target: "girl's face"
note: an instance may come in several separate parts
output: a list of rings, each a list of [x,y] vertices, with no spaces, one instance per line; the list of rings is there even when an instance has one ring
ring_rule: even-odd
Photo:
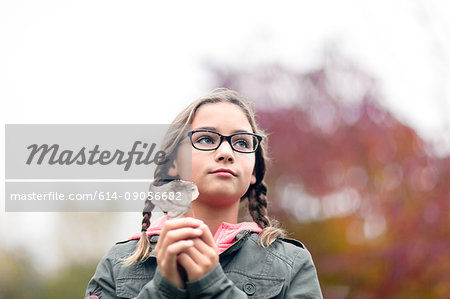
[[[201,201],[216,207],[222,207],[234,203],[242,197],[246,192],[251,184],[255,183],[256,179],[253,173],[255,161],[255,153],[243,153],[235,152],[226,140],[221,143],[220,147],[215,150],[209,151],[201,151],[193,148],[190,142],[189,138],[185,138],[181,146],[190,146],[192,149],[192,171],[190,167],[183,167],[182,163],[177,163],[177,161],[189,161],[189,159],[184,159],[178,155],[173,167],[169,171],[169,175],[174,176],[178,174],[183,179],[191,180],[196,183],[200,194],[197,201]],[[237,132],[253,132],[250,124],[245,114],[241,108],[234,104],[226,102],[204,104],[197,110],[192,123],[192,130],[203,129],[210,129],[227,136]],[[189,151],[181,150],[179,154],[189,153]]]

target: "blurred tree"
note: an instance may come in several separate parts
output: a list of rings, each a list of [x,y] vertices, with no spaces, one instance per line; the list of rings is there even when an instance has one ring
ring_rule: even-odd
[[[268,184],[271,214],[277,217],[293,236],[305,242],[313,254],[326,298],[445,298],[450,291],[450,268],[448,253],[450,248],[448,206],[450,198],[450,157],[436,158],[431,149],[411,128],[401,123],[381,106],[381,98],[375,80],[342,57],[327,54],[322,68],[304,73],[274,65],[267,66],[226,68],[216,65],[210,67],[216,78],[217,85],[235,89],[256,102],[259,122],[269,134],[270,155],[273,161],[266,180]]]
[[[41,291],[42,294],[42,298],[61,298],[74,299],[83,297],[88,283],[94,272],[95,272],[97,261],[87,261],[86,263],[80,264],[75,263],[69,265],[62,269],[55,275],[46,278],[45,284]]]
[[[32,254],[24,247],[19,247],[12,249],[4,249],[0,244],[0,298],[78,298],[83,297],[88,283],[93,274],[100,259],[117,240],[116,233],[119,229],[121,224],[120,219],[121,214],[115,213],[58,213],[56,219],[56,225],[52,227],[54,238],[51,243],[45,239],[40,243],[33,246],[44,246],[49,255],[56,255],[53,262],[57,262],[52,266],[43,267],[38,265],[37,261],[32,259]]]
[[[97,260],[87,260],[83,263],[69,263],[65,266],[57,270],[51,275],[37,270],[30,256],[24,248],[17,248],[11,251],[0,250],[0,298],[18,299],[31,298],[83,298],[86,287],[96,268]]]
[[[16,248],[18,249],[11,252],[0,249],[0,298],[34,298],[35,292],[39,289],[42,282],[41,277],[32,266],[31,259],[27,253],[23,248]]]

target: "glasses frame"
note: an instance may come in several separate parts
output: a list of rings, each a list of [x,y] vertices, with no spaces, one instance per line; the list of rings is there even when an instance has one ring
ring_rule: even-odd
[[[247,132],[237,132],[233,134],[227,136],[220,134],[220,133],[213,130],[205,129],[199,129],[197,130],[189,131],[186,136],[190,138],[191,144],[195,149],[203,151],[210,151],[217,150],[220,146],[222,143],[224,139],[228,142],[233,151],[240,152],[238,153],[250,154],[256,152],[263,138],[262,136],[253,133]],[[194,144],[194,143],[192,139],[192,135],[198,132],[208,132],[217,134],[220,138],[220,140],[218,144],[215,148],[207,149],[197,148]],[[235,149],[231,142],[231,138],[236,135],[242,135],[240,134],[251,135],[256,137],[258,142],[254,150],[246,152]]]

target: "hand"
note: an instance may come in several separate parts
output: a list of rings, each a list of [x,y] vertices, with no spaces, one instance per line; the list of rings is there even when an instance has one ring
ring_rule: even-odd
[[[219,263],[219,252],[212,235],[207,225],[202,224],[198,227],[203,232],[201,236],[194,239],[193,240],[194,245],[188,247],[179,254],[177,259],[179,263],[186,271],[189,281],[197,280],[214,268]]]
[[[197,238],[204,234],[204,230],[200,229],[200,226],[204,225],[202,221],[194,218],[185,217],[176,219],[168,220],[165,223],[159,238],[155,251],[159,270],[164,277],[179,288],[184,288],[184,282],[181,277],[177,267],[177,256],[181,253],[195,246],[195,242],[193,239]]]

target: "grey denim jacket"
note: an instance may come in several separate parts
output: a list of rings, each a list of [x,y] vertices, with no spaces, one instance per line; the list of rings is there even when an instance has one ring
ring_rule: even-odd
[[[152,255],[144,262],[125,267],[121,261],[134,252],[137,240],[131,240],[117,243],[103,258],[99,264],[95,273],[88,285],[85,298],[165,298],[169,299],[184,298],[322,298],[317,273],[310,254],[301,242],[291,239],[279,239],[267,248],[261,247],[258,243],[258,234],[247,231],[242,231],[237,235],[235,243],[220,255],[220,263],[213,269],[198,280],[186,283],[186,289],[179,289],[162,276],[157,267],[156,257]],[[154,235],[150,239],[153,249],[156,244],[158,236]]]

